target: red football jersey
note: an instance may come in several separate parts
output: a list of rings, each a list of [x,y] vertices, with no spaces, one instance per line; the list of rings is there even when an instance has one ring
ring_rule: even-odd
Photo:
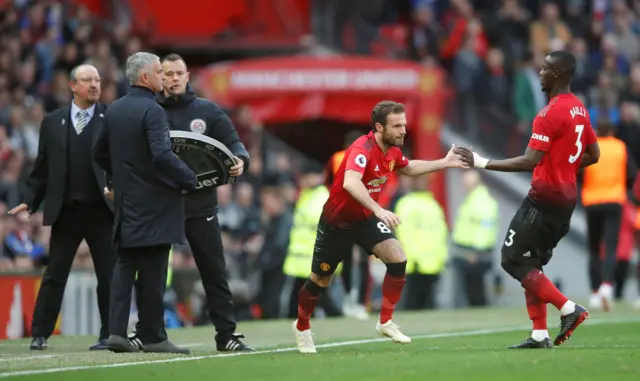
[[[369,134],[361,136],[348,148],[338,169],[333,183],[330,190],[330,195],[323,208],[323,217],[327,223],[343,227],[347,227],[371,217],[372,213],[352,197],[343,187],[344,179],[346,170],[354,170],[363,174],[362,181],[372,198],[377,202],[389,176],[394,170],[406,167],[409,161],[398,147],[391,147],[385,154],[375,140],[374,133],[370,132]]]
[[[592,128],[587,110],[577,97],[570,93],[556,96],[539,112],[534,120],[532,134],[528,146],[533,149],[545,152],[544,156],[534,170],[529,195],[533,201],[542,204],[574,208],[577,198],[577,184],[576,177],[579,169],[582,156],[587,146],[596,142],[597,138]]]

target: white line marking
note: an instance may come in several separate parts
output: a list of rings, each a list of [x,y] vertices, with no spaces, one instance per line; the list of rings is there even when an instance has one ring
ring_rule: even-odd
[[[14,361],[16,362],[26,360],[42,359],[46,358],[50,358],[59,357],[55,355],[41,355],[39,356],[22,356],[4,357],[0,358],[0,362],[4,362],[3,361],[7,362]]]
[[[179,344],[179,343],[175,345],[177,345],[183,347],[185,347],[190,348],[204,346],[208,344],[203,343],[191,343]]]
[[[191,361],[207,359],[228,357],[293,352],[298,349],[294,347],[283,348],[259,351],[186,357],[177,357],[165,359],[138,361],[119,363],[77,366],[19,371],[0,373],[0,378],[56,373],[71,371],[112,368],[130,367],[140,365],[145,365]],[[522,326],[514,326],[499,328],[493,328],[473,330],[448,332],[413,336],[412,340],[470,336],[510,332],[530,329],[530,325]],[[387,338],[377,338],[375,339],[369,339],[346,341],[322,344],[316,346],[316,348],[330,348],[391,341]],[[635,323],[640,322],[640,319],[591,319],[584,324],[591,325],[600,325],[622,323]]]

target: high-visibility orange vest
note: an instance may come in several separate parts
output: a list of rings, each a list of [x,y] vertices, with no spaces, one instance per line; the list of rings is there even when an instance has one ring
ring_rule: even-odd
[[[347,150],[343,150],[335,153],[331,156],[328,163],[328,167],[326,171],[325,178],[325,185],[330,189],[336,174],[343,160]]]
[[[611,135],[598,138],[601,153],[600,160],[595,164],[585,168],[584,173],[584,179],[582,191],[582,202],[584,206],[589,206],[598,204],[613,203],[624,204],[627,200],[627,161],[628,155],[625,143]]]

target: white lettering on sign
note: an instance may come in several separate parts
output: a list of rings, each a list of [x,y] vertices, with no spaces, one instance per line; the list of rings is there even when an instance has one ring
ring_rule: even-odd
[[[198,182],[196,188],[197,190],[201,189],[205,187],[210,187],[218,185],[219,177],[211,177],[213,178],[206,179],[199,181]]]
[[[270,89],[274,90],[317,89],[333,90],[356,89],[384,89],[407,90],[415,89],[419,86],[420,78],[418,72],[412,69],[351,70],[339,69],[311,69],[307,70],[241,70],[232,72],[230,80],[231,87],[240,90]]]

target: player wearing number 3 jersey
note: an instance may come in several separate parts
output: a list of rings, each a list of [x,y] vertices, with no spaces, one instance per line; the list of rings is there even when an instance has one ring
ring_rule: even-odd
[[[399,343],[410,343],[411,339],[400,332],[391,319],[395,306],[399,300],[405,282],[406,256],[392,231],[400,222],[397,216],[379,206],[377,202],[389,176],[395,170],[409,176],[416,176],[452,167],[467,167],[452,148],[444,159],[432,161],[408,160],[401,152],[407,125],[403,104],[383,100],[375,106],[372,113],[372,131],[356,140],[347,150],[336,175],[318,225],[310,277],[299,293],[298,318],[292,325],[299,351],[303,353],[316,353],[316,348],[312,338],[309,321],[318,300],[328,287],[336,268],[343,259],[344,252],[350,254],[354,244],[361,246],[365,251],[378,257],[386,264],[387,270],[382,287],[383,298],[380,316],[376,326],[377,333]]]
[[[534,120],[531,138],[524,156],[503,160],[488,160],[467,149],[460,148],[456,150],[469,165],[490,170],[510,172],[533,171],[531,187],[528,195],[510,223],[502,249],[502,268],[520,283],[525,290],[526,306],[534,326],[531,337],[509,348],[552,348],[547,329],[547,303],[553,304],[561,313],[560,331],[554,341],[554,345],[560,345],[570,338],[574,330],[589,316],[585,308],[572,302],[558,290],[542,271],[551,258],[553,250],[561,239],[568,233],[570,220],[577,201],[577,173],[580,168],[596,163],[600,155],[599,147],[586,110],[581,101],[570,92],[570,83],[576,67],[575,59],[569,52],[557,51],[549,54],[545,59],[540,74],[542,88],[551,100],[538,114]]]

